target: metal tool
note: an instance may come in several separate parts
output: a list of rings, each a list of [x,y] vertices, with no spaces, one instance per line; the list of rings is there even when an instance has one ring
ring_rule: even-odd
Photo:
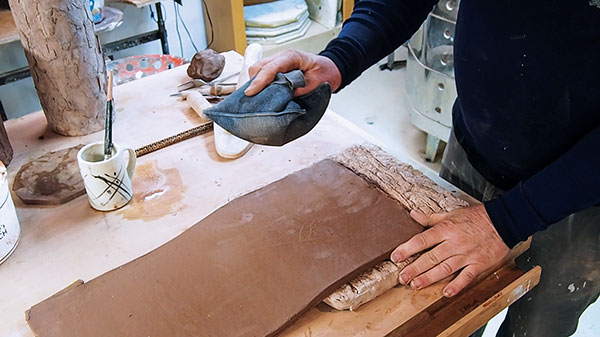
[[[225,85],[225,81],[231,78],[240,74],[240,72],[237,72],[230,74],[219,79],[220,80],[215,80],[210,82],[206,82],[200,79],[193,79],[180,85],[177,87],[178,91],[179,92],[191,89],[197,87],[201,87],[207,85],[213,85],[218,84]]]
[[[236,85],[238,84],[232,83],[224,83],[218,84],[204,85],[188,89],[174,93],[170,94],[171,97],[176,96],[181,96],[183,92],[191,90],[195,90],[199,91],[203,95],[217,96],[222,97],[220,96],[228,95],[232,93],[236,90]]]

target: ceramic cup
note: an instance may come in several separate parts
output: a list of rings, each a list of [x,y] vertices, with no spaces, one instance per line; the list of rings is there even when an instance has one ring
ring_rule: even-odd
[[[129,148],[121,148],[118,144],[113,144],[113,155],[108,159],[104,161],[103,142],[99,142],[85,145],[78,153],[77,157],[80,170],[91,207],[101,211],[111,211],[125,206],[132,199],[132,185],[131,181],[135,166],[136,160],[135,150]]]
[[[0,264],[7,259],[10,254],[14,251],[19,241],[20,235],[20,229],[19,222],[13,201],[12,200],[8,185],[7,172],[5,167],[0,160]]]

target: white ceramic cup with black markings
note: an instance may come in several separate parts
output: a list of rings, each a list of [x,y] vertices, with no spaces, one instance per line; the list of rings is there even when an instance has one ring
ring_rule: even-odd
[[[132,178],[136,161],[136,155],[134,150],[130,148],[121,147],[117,144],[113,144],[113,155],[108,159],[104,161],[104,146],[103,142],[97,142],[85,146],[79,151],[77,156],[79,167],[90,204],[94,209],[102,211],[111,211],[125,206],[132,199]]]

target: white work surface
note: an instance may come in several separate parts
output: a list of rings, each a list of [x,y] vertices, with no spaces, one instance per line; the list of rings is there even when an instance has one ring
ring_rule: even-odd
[[[149,252],[175,237],[219,207],[236,197],[274,181],[353,145],[365,143],[365,135],[330,110],[315,129],[306,136],[283,147],[254,146],[247,154],[236,160],[223,160],[215,153],[212,132],[171,146],[138,159],[136,175],[134,175],[134,201],[120,210],[106,213],[96,211],[91,208],[85,195],[60,206],[28,206],[21,203],[17,196],[13,195],[21,225],[21,241],[14,253],[0,268],[0,337],[33,336],[25,320],[25,311],[78,279],[87,281]],[[136,148],[196,126],[201,121],[185,102],[176,97],[169,97],[178,85],[187,81],[186,65],[162,73],[116,87],[115,91],[116,121],[113,133],[115,142]],[[103,131],[84,137],[62,137],[48,131],[44,114],[38,112],[6,123],[15,156],[8,168],[10,183],[21,165],[47,152],[103,139]],[[227,66],[222,75],[237,71],[241,66],[242,59],[237,53],[227,53]],[[448,186],[429,172],[430,177],[442,185]],[[150,207],[143,209],[142,198]]]

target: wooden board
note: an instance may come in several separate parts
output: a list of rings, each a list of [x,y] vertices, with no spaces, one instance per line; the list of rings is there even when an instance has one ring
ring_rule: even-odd
[[[444,336],[463,337],[468,336],[509,305],[513,303],[539,283],[541,268],[537,267],[525,273],[511,263],[498,271],[487,276],[452,299],[442,297],[442,289],[448,282],[443,282],[418,291],[402,286],[397,286],[371,302],[362,306],[356,311],[338,311],[322,303],[308,312],[297,322],[284,331],[280,336],[290,337],[319,336],[374,336],[415,337]]]
[[[243,2],[244,6],[248,5],[252,5],[264,3],[276,1],[277,0],[243,0]]]
[[[246,48],[246,42],[245,25],[243,13],[243,7],[244,5],[242,0],[204,0],[208,8],[212,20],[214,33],[214,41],[211,48],[219,52],[230,50],[234,50],[243,55]],[[205,21],[207,41],[211,40],[211,29],[205,12]]]
[[[472,296],[468,296],[466,293],[456,300],[456,304],[443,309],[447,313],[453,311],[455,316],[458,313],[466,313],[463,317],[456,321],[443,331],[439,336],[458,337],[467,336],[473,333],[508,306],[511,305],[539,283],[542,271],[541,267],[537,266],[523,274],[524,273],[513,265],[510,265],[492,274],[472,288],[471,292],[484,293],[492,296],[486,297],[480,295],[475,302]],[[471,311],[467,312],[457,307],[462,305],[465,308],[473,308]],[[509,284],[507,286],[505,281],[514,277],[518,277]],[[437,314],[436,321],[443,321],[437,318],[443,316]],[[478,307],[473,307],[476,302]]]
[[[325,160],[230,202],[201,221],[173,240],[144,256],[86,283],[70,287],[34,306],[27,314],[28,321],[37,337],[78,337],[93,336],[101,329],[106,336],[180,335],[205,336],[269,336],[274,334],[343,284],[388,257],[395,247],[423,230],[422,226],[412,220],[405,208],[376,187],[334,161]]]
[[[537,267],[526,274],[512,263],[485,278],[468,287],[468,291],[460,293],[452,299],[442,298],[434,303],[388,334],[388,336],[399,337],[448,336],[468,336],[479,328],[507,305],[512,303],[521,297],[538,283],[542,268]],[[461,317],[457,322],[456,317]]]
[[[6,10],[0,9],[0,45],[6,44],[15,41],[19,41],[19,35],[10,10]]]
[[[354,8],[354,0],[342,0],[342,20],[344,21],[350,17]]]

